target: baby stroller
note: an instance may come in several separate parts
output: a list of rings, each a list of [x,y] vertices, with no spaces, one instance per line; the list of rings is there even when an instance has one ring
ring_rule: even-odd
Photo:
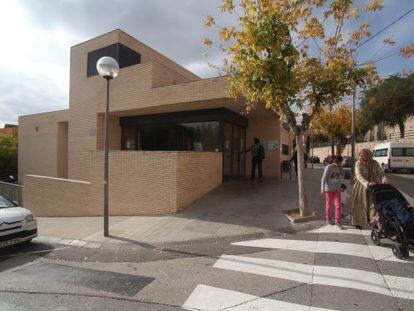
[[[381,239],[385,238],[393,241],[392,250],[395,256],[400,259],[407,259],[409,256],[409,251],[413,251],[414,235],[414,209],[408,203],[404,196],[394,187],[388,184],[380,184],[369,187],[372,195],[374,205],[379,217],[378,220],[378,226],[373,228],[371,234],[371,238],[375,245],[381,245]]]

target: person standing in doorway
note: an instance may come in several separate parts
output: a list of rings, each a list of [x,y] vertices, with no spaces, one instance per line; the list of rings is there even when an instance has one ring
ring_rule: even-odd
[[[254,145],[247,149],[246,152],[252,151],[252,163],[251,178],[252,182],[255,178],[256,172],[256,167],[258,168],[259,182],[263,182],[263,161],[265,158],[265,150],[263,146],[260,142],[260,138],[254,138]]]

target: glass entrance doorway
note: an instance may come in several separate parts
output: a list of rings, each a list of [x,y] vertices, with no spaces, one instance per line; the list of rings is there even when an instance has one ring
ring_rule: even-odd
[[[245,128],[225,122],[223,125],[223,171],[224,179],[229,179],[233,178],[242,177],[245,175]]]

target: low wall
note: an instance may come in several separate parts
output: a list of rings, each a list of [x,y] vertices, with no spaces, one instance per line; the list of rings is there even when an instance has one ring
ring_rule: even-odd
[[[321,161],[321,162],[329,155],[331,155],[331,148],[329,145],[328,147],[324,147],[314,148],[313,151],[313,155],[319,157]],[[364,142],[360,143],[356,143],[355,149],[356,151],[356,155],[362,149],[367,148],[372,150],[377,143],[378,142]],[[342,152],[342,156],[351,156],[351,145],[347,144],[343,150]],[[336,146],[335,148],[335,153],[336,151]]]
[[[74,180],[34,175],[25,175],[24,180],[23,199],[24,207],[30,209],[37,216],[87,216],[96,215],[97,211],[92,208],[90,197],[91,186],[89,182]]]
[[[179,155],[177,159],[177,206],[178,210],[181,210],[213,189],[222,183],[222,153],[205,152],[203,153],[184,153]]]
[[[171,152],[111,151],[109,155],[109,209],[110,215],[124,216],[147,215],[157,215],[177,212],[216,187],[221,184],[222,174],[222,153]],[[103,212],[103,151],[91,152],[90,182],[31,175],[25,176],[24,183],[25,187],[24,194],[25,207],[33,210],[36,215],[41,216],[100,216]]]

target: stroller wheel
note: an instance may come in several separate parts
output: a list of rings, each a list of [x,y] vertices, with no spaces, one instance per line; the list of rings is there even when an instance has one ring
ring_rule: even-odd
[[[371,238],[375,245],[380,245],[381,243],[380,239],[380,235],[378,231],[372,230],[371,233]]]
[[[393,245],[392,248],[392,250],[394,254],[397,258],[402,259],[402,260],[407,259],[408,255],[408,250],[401,245]]]

